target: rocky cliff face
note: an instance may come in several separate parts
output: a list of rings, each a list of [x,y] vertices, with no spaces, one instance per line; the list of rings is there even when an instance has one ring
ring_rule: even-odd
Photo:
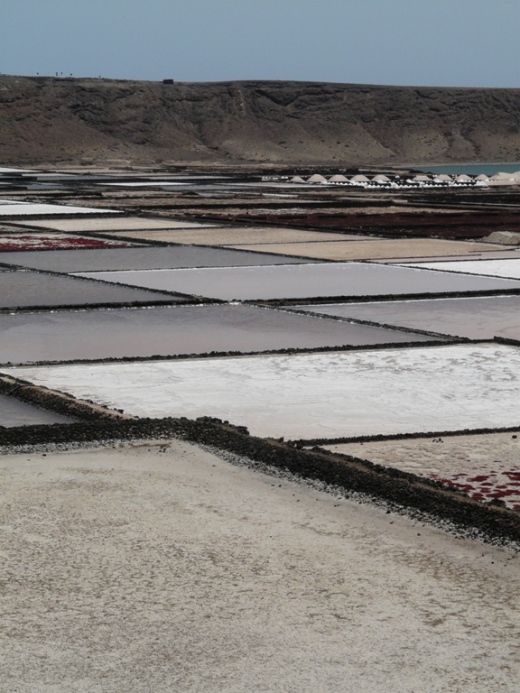
[[[0,76],[0,165],[61,162],[109,163],[120,159],[134,162],[207,163],[257,162],[279,164],[323,164],[339,167],[363,164],[401,164],[468,161],[520,162],[520,89],[475,89],[388,87],[292,82],[176,83],[172,84],[94,79],[29,78]]]

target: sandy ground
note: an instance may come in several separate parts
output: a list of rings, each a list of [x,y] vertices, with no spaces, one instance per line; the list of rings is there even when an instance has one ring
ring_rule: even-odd
[[[307,486],[235,466],[188,444],[174,442],[166,448],[150,441],[140,446],[41,454],[6,455],[0,459],[5,506],[4,620],[0,690],[9,693],[49,692],[106,693],[201,691],[354,691],[373,693],[517,691],[520,672],[519,553],[448,535],[421,522],[324,493]]]
[[[363,458],[382,465],[396,468],[419,475],[441,480],[467,491],[471,496],[480,500],[489,501],[493,498],[500,498],[511,508],[520,509],[520,431],[503,433],[445,436],[441,438],[423,438],[346,444],[326,446],[329,450]]]
[[[366,435],[411,433],[519,426],[520,349],[489,343],[342,352],[151,361],[139,363],[115,363],[2,368],[6,374],[140,417],[189,417],[214,416],[248,428],[253,435],[293,439],[336,438]]]
[[[382,259],[400,257],[419,257],[440,255],[441,256],[455,254],[465,255],[484,250],[490,245],[472,242],[438,240],[434,239],[378,240],[367,239],[362,241],[342,241],[321,243],[317,242],[292,244],[277,243],[256,245],[232,245],[237,249],[261,250],[265,252],[292,255],[320,259],[345,261],[343,260]]]
[[[251,245],[267,243],[290,243],[339,241],[352,240],[361,241],[366,239],[357,235],[322,232],[318,232],[270,227],[263,228],[257,227],[222,227],[209,230],[188,230],[144,231],[116,232],[116,235],[135,240],[147,240],[200,245],[231,245],[236,244]],[[370,236],[365,240],[373,240]]]
[[[27,223],[27,225],[42,228],[61,231],[89,231],[93,232],[100,231],[104,231],[134,229],[134,230],[184,228],[199,228],[213,226],[210,224],[200,224],[195,222],[175,220],[162,220],[154,218],[134,217],[117,217],[119,218],[103,219],[98,218],[90,219],[86,218],[76,219],[36,220]],[[94,212],[99,213],[99,208]],[[104,209],[101,211],[110,211]]]

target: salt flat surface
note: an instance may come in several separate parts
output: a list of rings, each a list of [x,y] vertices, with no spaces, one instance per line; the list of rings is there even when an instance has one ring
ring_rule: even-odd
[[[0,308],[30,307],[35,306],[83,305],[105,303],[119,303],[161,301],[184,302],[186,298],[144,290],[137,290],[132,287],[123,287],[96,281],[80,281],[76,278],[23,270],[0,272]]]
[[[409,239],[375,240],[368,238],[363,240],[349,241],[337,237],[335,243],[300,243],[295,247],[282,241],[262,246],[265,252],[285,254],[294,254],[298,256],[341,261],[348,260],[376,259],[402,257],[421,257],[427,255],[466,254],[489,248],[490,245],[470,242],[429,239]],[[259,246],[249,245],[250,249],[260,250]],[[246,246],[240,245],[233,245],[233,247],[240,248]]]
[[[253,435],[299,439],[324,438],[515,426],[520,420],[518,405],[520,394],[520,349],[508,346],[484,344],[386,350],[168,361],[139,363],[106,364],[5,368],[3,372],[58,390],[142,417],[214,416],[249,428]]]
[[[269,266],[114,272],[93,272],[87,276],[108,281],[160,290],[173,291],[226,300],[247,300],[305,298],[329,296],[353,296],[406,295],[422,293],[468,292],[487,290],[506,290],[512,288],[520,288],[520,282],[504,279],[421,270],[409,267],[363,263],[339,263],[333,264],[316,262],[312,264],[273,265]]]
[[[3,691],[63,691],[116,693],[190,691],[243,693],[247,691],[358,691],[366,693],[515,691],[520,672],[516,650],[520,635],[520,615],[515,606],[520,588],[518,555],[512,549],[500,549],[447,535],[439,530],[373,506],[331,496],[303,485],[234,466],[185,442],[144,442],[140,445],[42,454],[6,455],[0,458],[2,496],[11,500],[3,516],[7,561],[3,587],[4,615],[0,657]]]
[[[423,263],[419,265],[408,265],[429,269],[480,275],[492,276],[516,279],[520,279],[520,258],[514,259],[505,259],[464,261]]]
[[[452,336],[473,339],[492,339],[496,336],[520,340],[520,296],[491,296],[493,297],[444,298],[417,300],[311,305],[296,306],[295,309],[319,314],[370,321],[389,325],[434,332]]]
[[[41,409],[13,398],[0,394],[0,427],[4,427],[9,428],[19,426],[45,424],[64,423],[73,422],[72,418],[49,411]]]
[[[93,208],[72,206],[35,203],[22,203],[18,202],[9,204],[8,201],[4,201],[0,206],[0,216],[52,215],[57,214],[63,215],[70,214],[86,214],[95,213],[120,214],[116,210]]]
[[[475,499],[488,502],[495,498],[503,500],[509,508],[520,509],[520,431],[517,432],[447,436],[441,438],[427,438],[381,441],[324,446],[329,450],[370,460],[371,462],[395,468],[421,476],[439,480],[451,486],[464,490]]]
[[[45,251],[29,251],[0,253],[0,262],[43,270],[70,273],[98,272],[100,270],[142,270],[187,267],[225,266],[287,263],[287,259],[267,254],[251,253],[222,248],[210,248],[195,246],[173,246],[169,247],[134,247]],[[293,259],[295,263],[304,261]]]
[[[301,315],[271,309],[239,305],[202,305],[147,308],[5,314],[0,315],[0,362],[19,364],[29,362],[131,357],[168,356],[184,354],[201,354],[213,352],[253,352],[291,348],[295,349],[401,343],[406,342],[427,342],[430,338],[412,333]]]
[[[361,240],[359,236],[345,236],[341,234],[326,233],[280,228],[245,227],[241,228],[231,227],[216,227],[210,230],[186,230],[182,229],[162,231],[135,231],[123,233],[125,237],[137,240],[150,240],[201,245],[233,245],[237,244],[250,245],[278,242],[291,243],[322,241],[350,240],[354,239]]]
[[[34,173],[34,171],[32,170],[16,168],[4,167],[0,167],[0,174],[9,173],[16,173],[20,174],[25,173]]]
[[[107,232],[125,230],[169,229],[176,228],[204,228],[214,226],[209,224],[179,220],[169,220],[141,217],[127,217],[119,216],[116,218],[73,219],[39,220],[32,221],[30,225],[37,227],[63,231],[89,231],[94,232],[103,231]],[[95,211],[99,213],[106,210],[99,208]]]

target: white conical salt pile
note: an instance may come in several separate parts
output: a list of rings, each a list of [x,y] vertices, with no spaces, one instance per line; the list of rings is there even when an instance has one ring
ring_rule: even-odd
[[[476,176],[475,180],[478,181],[483,182],[487,182],[489,179],[489,177],[485,174],[480,174]]]
[[[490,185],[516,185],[520,184],[520,172],[511,173],[503,172],[499,172],[490,177],[489,182]]]
[[[327,183],[327,181],[325,177],[319,174],[313,174],[307,181],[307,183],[314,184],[318,184]]]
[[[472,182],[472,178],[469,176],[465,174],[460,174],[455,177],[455,181],[459,183],[465,183]]]
[[[372,182],[378,183],[380,184],[385,183],[389,183],[391,179],[387,176],[383,174],[378,174],[372,178]]]
[[[295,176],[290,179],[291,184],[292,183],[305,183],[305,180],[300,176]]]
[[[368,177],[362,174],[356,174],[358,175],[354,175],[351,179],[351,182],[356,183],[368,183],[369,181]]]
[[[341,183],[346,182],[348,181],[347,177],[341,174],[336,174],[329,178],[329,182],[338,183],[343,182]]]
[[[412,179],[413,182],[429,182],[432,180],[431,179],[428,175],[424,174],[419,174],[415,176]]]
[[[433,181],[435,182],[444,183],[448,183],[452,182],[452,178],[450,175],[446,174],[439,174],[434,177]]]

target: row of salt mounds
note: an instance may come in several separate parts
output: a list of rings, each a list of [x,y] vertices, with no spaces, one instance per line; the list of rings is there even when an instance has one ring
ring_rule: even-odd
[[[488,185],[520,185],[520,171],[518,171],[513,173],[499,172],[495,174],[488,179]]]
[[[374,185],[381,185],[402,186],[411,184],[420,186],[429,185],[470,185],[474,184],[485,185],[490,180],[484,173],[476,177],[471,177],[466,174],[461,174],[457,176],[453,176],[446,174],[440,174],[433,177],[426,174],[418,174],[405,180],[398,177],[392,179],[384,174],[378,174],[370,178],[363,174],[357,174],[349,178],[342,174],[335,174],[328,179],[321,174],[315,173],[306,180],[300,176],[294,176],[289,182],[296,184],[344,184],[361,186]],[[501,177],[496,179],[498,184],[502,182],[508,183],[510,177],[506,174],[496,174]]]
[[[427,174],[419,174],[402,180],[398,175],[393,179],[383,174],[378,174],[370,178],[363,174],[358,174],[348,177],[342,174],[335,174],[328,178],[318,173],[312,175],[306,180],[302,177],[297,175],[290,179],[290,183],[311,184],[344,183],[349,184],[366,184],[375,183],[379,184],[404,183],[427,184],[431,183],[456,184],[472,184],[476,183],[493,185],[506,184],[510,184],[515,185],[520,184],[520,171],[512,173],[499,172],[489,177],[485,174],[480,174],[476,176],[471,176],[467,174],[452,175],[443,173],[435,175]]]

